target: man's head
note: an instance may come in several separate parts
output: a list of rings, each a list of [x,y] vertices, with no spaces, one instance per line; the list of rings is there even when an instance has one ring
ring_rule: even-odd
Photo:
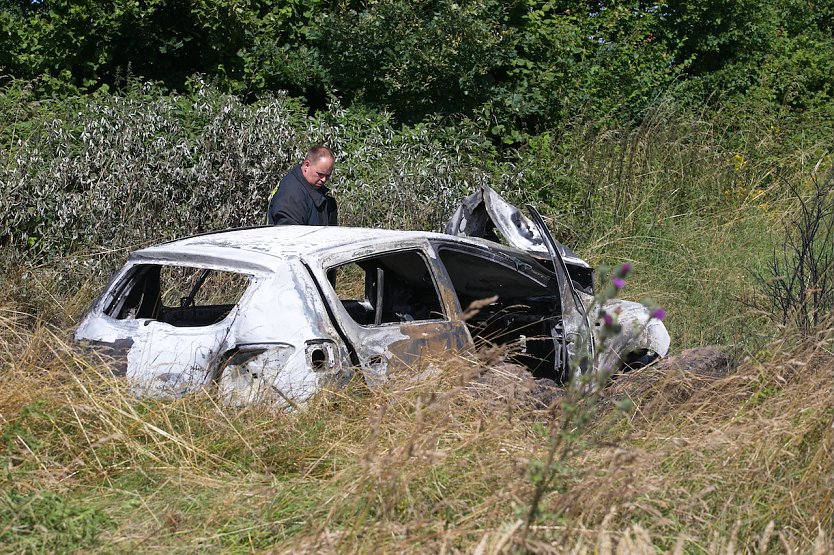
[[[334,157],[332,152],[328,148],[318,145],[310,149],[301,165],[301,172],[308,184],[317,189],[325,185],[332,173],[334,165]]]

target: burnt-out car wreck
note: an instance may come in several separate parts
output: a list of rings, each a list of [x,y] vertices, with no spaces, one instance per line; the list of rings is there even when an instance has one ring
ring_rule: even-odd
[[[303,402],[327,384],[342,384],[356,376],[375,388],[397,371],[413,372],[426,357],[470,350],[483,343],[509,345],[515,361],[527,366],[534,376],[565,382],[572,372],[596,370],[576,360],[595,361],[590,365],[615,370],[637,361],[644,363],[668,353],[669,337],[665,327],[640,304],[614,299],[603,309],[617,312],[624,331],[593,354],[599,309],[593,302],[593,274],[589,265],[551,238],[538,213],[530,208],[530,219],[486,186],[465,199],[443,233],[335,227],[280,226],[239,229],[195,236],[135,251],[82,320],[74,336],[81,345],[107,356],[115,374],[125,376],[137,394],[179,396],[210,386],[228,403],[241,404],[261,400],[289,406]],[[464,312],[476,300],[482,306],[472,315]]]

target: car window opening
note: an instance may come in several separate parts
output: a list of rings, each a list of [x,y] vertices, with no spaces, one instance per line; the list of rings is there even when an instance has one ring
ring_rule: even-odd
[[[338,266],[328,271],[328,278],[343,306],[352,319],[360,325],[367,326],[441,319],[445,318],[440,299],[427,263],[418,252],[406,251],[357,261]]]
[[[222,321],[237,304],[251,282],[248,275],[233,272],[192,267],[154,264],[142,264],[134,267],[124,279],[112,301],[103,311],[108,315],[119,320],[138,319],[156,320],[176,327],[198,327],[211,325]]]
[[[482,309],[465,323],[477,345],[509,345],[512,349],[512,360],[529,368],[535,376],[557,379],[561,372],[555,368],[556,360],[553,334],[560,331],[560,305],[557,293],[548,286],[532,278],[513,267],[475,255],[442,247],[438,253],[450,277],[461,308],[465,310],[472,302],[497,296],[497,300]]]

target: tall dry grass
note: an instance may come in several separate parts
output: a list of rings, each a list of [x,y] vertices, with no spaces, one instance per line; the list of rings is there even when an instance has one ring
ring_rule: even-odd
[[[529,398],[529,378],[485,355],[434,362],[421,379],[405,375],[372,392],[359,384],[317,396],[304,410],[288,413],[261,407],[235,409],[219,406],[208,393],[169,402],[137,399],[103,367],[80,358],[66,342],[66,333],[7,310],[0,315],[0,492],[0,552],[32,552],[85,550],[163,552],[179,551],[313,553],[523,553],[828,553],[834,547],[832,515],[834,418],[832,331],[825,328],[808,344],[776,340],[757,358],[743,361],[735,372],[722,378],[651,367],[617,381],[607,401],[596,406],[589,430],[575,439],[578,447],[557,471],[541,501],[538,518],[527,528],[524,522],[551,436],[548,428],[561,409],[543,410]],[[631,398],[635,407],[624,415],[613,409],[615,396]]]

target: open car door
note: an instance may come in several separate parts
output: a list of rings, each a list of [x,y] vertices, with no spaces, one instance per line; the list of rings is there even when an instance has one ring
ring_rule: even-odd
[[[446,233],[451,235],[479,237],[501,243],[497,230],[509,245],[528,252],[533,256],[550,260],[555,274],[562,313],[560,322],[552,331],[556,356],[557,371],[561,371],[563,381],[567,381],[577,372],[585,372],[592,367],[594,345],[586,310],[575,288],[567,266],[566,257],[572,265],[587,268],[587,264],[563,245],[554,240],[547,229],[541,216],[533,207],[528,205],[530,219],[488,186],[483,186],[464,199],[446,226]]]
[[[553,335],[555,347],[562,356],[563,381],[567,382],[578,373],[584,373],[592,369],[594,357],[594,343],[589,320],[586,313],[586,309],[574,287],[564,259],[547,229],[541,216],[533,206],[527,205],[528,210],[550,256],[553,266],[562,309],[561,330],[555,329]]]

